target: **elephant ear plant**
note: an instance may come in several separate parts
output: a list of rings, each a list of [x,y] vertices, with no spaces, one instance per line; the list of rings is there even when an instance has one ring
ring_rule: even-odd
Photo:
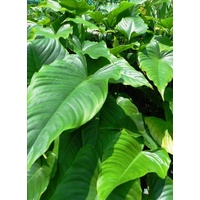
[[[27,37],[27,105],[28,127],[27,134],[27,175],[28,200],[61,200],[65,199],[82,200],[128,200],[155,199],[169,200],[173,199],[173,179],[172,175],[173,145],[173,41],[172,11],[173,7],[171,0],[157,1],[139,0],[111,2],[104,1],[101,3],[97,1],[73,0],[43,0],[37,5],[28,4]]]

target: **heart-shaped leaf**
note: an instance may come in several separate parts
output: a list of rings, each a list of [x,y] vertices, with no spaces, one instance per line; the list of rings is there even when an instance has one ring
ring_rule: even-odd
[[[164,99],[164,92],[167,85],[172,79],[173,75],[172,63],[173,57],[172,51],[160,51],[160,48],[158,42],[154,41],[147,45],[145,49],[141,52],[139,52],[138,57],[140,65],[140,68],[144,71],[145,71],[149,79],[152,80],[155,85],[160,93],[163,99]]]
[[[122,20],[117,24],[116,29],[127,37],[127,38],[129,41],[132,37],[145,33],[148,27],[147,26],[144,22],[142,18],[138,16],[134,16],[136,17],[130,17],[122,18]]]

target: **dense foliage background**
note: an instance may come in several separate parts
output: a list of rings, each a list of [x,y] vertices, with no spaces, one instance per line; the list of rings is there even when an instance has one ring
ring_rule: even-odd
[[[173,74],[172,66],[173,62],[173,6],[171,0],[135,0],[123,1],[45,0],[28,4],[27,38],[28,74],[27,80],[28,94],[28,199],[60,200],[67,199],[83,200],[88,199],[113,200],[128,199],[132,200],[147,199],[173,199],[172,163],[173,159]]]

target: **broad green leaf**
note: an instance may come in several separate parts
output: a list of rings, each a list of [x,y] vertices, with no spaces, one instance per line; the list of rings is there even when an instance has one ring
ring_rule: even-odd
[[[57,12],[60,11],[64,10],[58,2],[51,0],[45,0],[47,1],[39,2],[41,3],[37,6],[40,7],[48,8],[52,9],[52,10]]]
[[[168,29],[171,29],[173,26],[173,18],[171,17],[163,19],[160,20],[160,24],[164,27]]]
[[[89,22],[90,21],[87,21],[82,18],[77,16],[76,18],[68,18],[64,21],[72,21],[78,24],[81,24],[92,30],[99,30],[99,27],[94,24]]]
[[[107,200],[141,200],[142,198],[142,191],[139,178],[131,181],[129,181],[125,183],[120,185],[114,189],[112,193],[108,196]]]
[[[77,15],[80,15],[85,13],[85,12],[89,10],[93,10],[94,8],[94,6],[90,6],[85,0],[58,0],[58,2],[59,2],[61,6],[65,7],[67,10],[68,11],[73,13]]]
[[[134,6],[134,3],[130,2],[121,1],[119,5],[114,9],[110,12],[107,18],[107,22],[109,27],[114,27],[118,22],[117,18],[119,14],[131,7]]]
[[[89,13],[90,17],[96,21],[98,23],[102,22],[102,20],[104,17],[102,13],[103,12],[98,11],[94,11],[94,12]]]
[[[168,168],[169,168],[170,160],[166,151],[162,150],[150,151],[142,151],[142,145],[140,144],[124,130],[122,130],[118,140],[112,141],[107,148],[104,154],[103,153],[103,158],[102,169],[97,182],[97,188],[100,199],[106,199],[111,192],[118,186],[126,182],[143,176],[148,173],[153,172],[157,173],[161,178],[165,178],[167,174]]]
[[[153,117],[145,117],[145,122],[147,125],[152,136],[156,142],[168,152],[172,154],[173,154],[173,142],[172,138],[169,133],[168,130],[167,122],[159,118]]]
[[[152,80],[155,85],[160,93],[163,99],[164,99],[164,92],[167,85],[172,79],[173,77],[173,71],[172,66],[173,56],[172,51],[164,51],[166,50],[160,51],[160,50],[158,42],[153,42],[149,44],[144,48],[146,49],[141,52],[139,52],[138,56],[140,67],[143,71],[145,71],[149,79]]]
[[[32,31],[34,31],[36,36],[44,36],[45,38],[49,38],[60,39],[58,38],[63,37],[64,39],[68,38],[71,33],[72,35],[73,29],[69,24],[65,24],[61,26],[57,32],[58,33],[54,33],[54,31],[49,27],[43,28],[45,27],[39,26],[32,28]]]
[[[88,54],[91,58],[96,59],[98,59],[100,57],[104,57],[109,59],[110,57],[110,53],[107,47],[105,42],[103,41],[102,41],[98,43],[99,42],[84,41],[82,45],[82,51],[84,54]]]
[[[27,200],[39,200],[41,195],[46,189],[48,185],[53,172],[54,164],[55,166],[56,156],[51,152],[50,152],[46,155],[47,157],[46,159],[41,157],[42,161],[43,162],[36,161],[28,171],[27,186],[28,191],[27,192],[28,195]]]
[[[148,195],[150,199],[157,200],[172,200],[173,198],[173,180],[169,177],[168,176],[164,179],[162,179],[155,174],[153,172],[152,174],[148,174],[147,179],[149,190],[149,195]]]
[[[127,37],[128,40],[130,41],[131,38],[135,36],[140,35],[146,32],[147,28],[148,28],[146,24],[144,22],[142,18],[138,16],[134,16],[136,17],[130,17],[122,18],[122,20],[117,24],[116,29]]]
[[[138,110],[137,108],[129,99],[121,97],[118,97],[117,100],[117,104],[123,109],[126,114],[127,115],[133,120],[137,127],[139,132],[140,132],[145,139],[145,144],[152,150],[156,149],[157,147],[156,143],[154,141],[147,133],[145,128],[143,119],[142,115]]]
[[[121,67],[122,68],[121,75],[120,79],[117,81],[124,84],[122,85],[131,85],[133,87],[137,87],[146,86],[152,88],[151,84],[149,83],[142,73],[136,70],[130,65],[129,64],[124,58],[120,58],[112,57],[111,60],[113,63]]]
[[[67,52],[57,39],[45,38],[41,39],[37,39],[33,41],[28,43],[27,50],[27,68],[28,86],[34,73],[38,71],[42,66],[44,64],[49,64],[53,62],[54,60],[59,59],[63,59],[67,53]]]
[[[97,179],[99,172],[99,165],[98,156],[95,150],[92,146],[88,145],[88,146],[83,147],[79,152],[73,164],[65,174],[63,179],[61,183],[59,184],[58,185],[54,194],[50,199],[51,200],[61,200],[65,199],[82,200],[80,199],[88,200],[92,200],[96,199],[97,195],[96,186]]]
[[[31,83],[28,88],[28,168],[33,164],[35,160],[47,150],[52,141],[56,138],[65,130],[76,128],[82,125],[91,119],[100,109],[106,99],[108,88],[108,82],[111,78],[115,80],[119,78],[121,69],[117,65],[113,64],[105,66],[89,77],[87,77],[86,67],[80,56],[74,55],[67,55],[65,60],[58,60],[49,65],[44,65],[33,77]]]

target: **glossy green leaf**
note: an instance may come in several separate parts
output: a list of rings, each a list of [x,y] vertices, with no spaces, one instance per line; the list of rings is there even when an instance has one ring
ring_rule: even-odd
[[[134,3],[131,2],[121,1],[119,5],[114,9],[110,12],[109,13],[108,17],[107,18],[107,22],[109,27],[112,27],[116,25],[117,22],[118,24],[117,16],[118,18],[119,14],[131,7],[134,6]]]
[[[54,31],[49,27],[43,28],[45,27],[39,26],[35,27],[32,29],[35,33],[36,36],[44,36],[46,38],[52,38],[59,39],[61,37],[65,39],[69,37],[70,33],[71,35],[73,31],[73,29],[69,24],[65,24],[61,26],[57,32],[58,33],[54,33]]]
[[[163,99],[164,99],[164,92],[167,85],[172,79],[173,75],[172,62],[173,64],[173,56],[172,51],[164,51],[166,50],[160,51],[160,50],[158,42],[153,42],[149,44],[148,44],[145,49],[141,52],[139,52],[138,57],[140,65],[140,68],[144,71],[145,71],[149,79],[152,80],[155,85],[160,93]]]
[[[131,181],[129,181],[125,183],[120,185],[113,190],[106,200],[141,200],[142,198],[142,191],[139,178]]]
[[[70,12],[71,12],[77,15],[80,15],[84,13],[89,10],[93,10],[94,8],[94,6],[90,6],[85,0],[58,0],[58,2]]]
[[[122,20],[117,24],[116,29],[127,37],[128,41],[129,40],[133,37],[145,33],[148,27],[147,26],[144,22],[142,18],[138,16],[134,16],[136,17],[130,17],[122,18]]]
[[[172,200],[173,198],[173,180],[169,177],[168,176],[164,179],[159,178],[156,174],[152,173],[147,176],[147,180],[149,189],[149,193],[148,197],[151,199],[158,200]]]
[[[98,23],[102,22],[102,20],[104,17],[102,13],[103,12],[98,11],[94,11],[94,12],[89,13],[90,17],[96,21]]]
[[[88,28],[92,30],[99,30],[99,27],[94,24],[89,22],[90,21],[85,20],[82,18],[77,16],[76,18],[68,18],[64,21],[72,21],[78,24],[82,24],[82,25],[87,27]]]
[[[82,51],[84,54],[88,54],[91,58],[96,59],[98,59],[100,57],[110,58],[110,53],[107,47],[105,42],[103,41],[102,41],[98,43],[99,42],[84,41],[82,45]]]
[[[154,172],[158,174],[161,178],[165,178],[167,174],[168,168],[169,168],[170,160],[166,151],[162,150],[150,151],[142,151],[142,145],[140,144],[123,129],[120,134],[119,139],[111,142],[103,155],[102,169],[97,182],[97,188],[100,199],[106,199],[111,192],[119,185],[128,181],[141,177],[150,172]]]
[[[49,64],[56,60],[57,59],[63,59],[67,53],[67,52],[57,39],[45,38],[41,39],[38,39],[28,43],[27,50],[27,68],[28,86],[34,73],[38,71],[42,66],[44,64]]]
[[[171,136],[168,131],[168,129],[167,122],[159,118],[153,117],[145,117],[145,122],[147,125],[152,136],[156,142],[168,152],[172,154],[173,154],[173,141]]]
[[[28,89],[28,168],[33,164],[36,159],[46,151],[53,140],[57,137],[65,130],[79,127],[91,119],[101,108],[106,98],[108,89],[108,81],[110,78],[117,79],[119,78],[121,69],[114,64],[107,65],[99,70],[94,74],[89,77],[87,77],[86,67],[83,60],[76,55],[67,55],[64,61],[58,60],[51,64],[43,66],[33,77]]]
[[[70,168],[66,172],[62,181],[57,187],[55,192],[51,198],[49,199],[52,200],[58,200],[69,199],[78,200],[82,199],[87,200],[92,200],[96,199],[97,194],[96,187],[97,178],[99,173],[99,165],[98,156],[95,150],[92,146],[88,145],[88,146],[83,147],[79,152],[75,160]]]
[[[45,0],[47,1],[39,2],[41,3],[37,6],[40,7],[49,8],[53,10],[54,11],[62,11],[63,9],[59,3],[55,1],[51,0]]]
[[[149,83],[142,73],[136,70],[123,58],[118,58],[112,57],[111,61],[122,68],[121,75],[120,79],[117,81],[124,84],[122,85],[131,85],[133,87],[137,87],[146,86],[152,88],[151,84]]]
[[[49,183],[53,170],[55,163],[56,155],[51,152],[46,155],[47,156],[46,160],[45,158],[41,158],[42,160],[42,162],[36,161],[28,171],[27,186],[27,193],[28,195],[27,200],[36,200],[40,199],[41,194],[45,191]]]

